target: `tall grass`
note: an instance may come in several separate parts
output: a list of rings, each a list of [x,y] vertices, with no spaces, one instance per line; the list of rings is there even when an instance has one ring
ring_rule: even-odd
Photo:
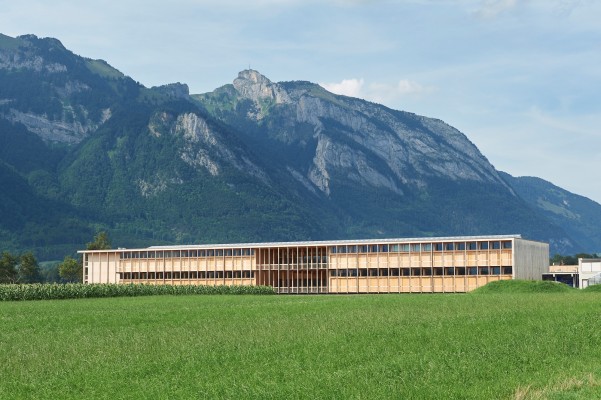
[[[528,399],[532,398],[575,399],[601,398],[601,292],[573,291],[557,293],[524,293],[441,295],[226,296],[168,296],[0,303],[0,398],[75,399],[155,398],[310,399]]]
[[[189,295],[194,294],[198,295],[243,294],[275,294],[273,288],[266,286],[236,286],[218,285],[214,286],[200,285],[156,285],[134,284],[1,284],[0,289],[0,301],[38,300],[119,297],[127,297],[161,295]]]

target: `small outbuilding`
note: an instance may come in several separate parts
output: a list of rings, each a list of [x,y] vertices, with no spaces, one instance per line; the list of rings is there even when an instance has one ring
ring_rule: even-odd
[[[542,277],[545,280],[560,282],[576,288],[585,288],[591,285],[597,284],[601,284],[601,259],[592,259],[578,258],[578,265],[550,265],[548,273],[544,273]]]

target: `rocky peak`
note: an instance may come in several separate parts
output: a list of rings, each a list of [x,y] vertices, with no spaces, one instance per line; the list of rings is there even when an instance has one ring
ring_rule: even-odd
[[[238,77],[234,80],[233,84],[235,88],[242,97],[250,99],[257,103],[262,100],[269,100],[273,101],[277,104],[282,103],[289,103],[290,99],[287,93],[281,86],[276,83],[271,82],[268,78],[264,76],[255,70],[250,69],[239,72]]]

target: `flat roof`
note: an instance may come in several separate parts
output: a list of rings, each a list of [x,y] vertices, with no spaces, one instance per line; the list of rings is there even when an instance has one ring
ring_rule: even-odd
[[[469,236],[429,237],[414,238],[370,239],[338,240],[322,241],[271,242],[249,243],[215,244],[203,244],[155,246],[151,246],[146,248],[122,248],[102,250],[81,250],[77,253],[100,252],[137,251],[160,250],[184,250],[209,249],[259,248],[282,247],[330,246],[345,245],[388,244],[424,242],[450,242],[459,241],[484,240],[521,239],[521,235],[517,234],[509,235]]]

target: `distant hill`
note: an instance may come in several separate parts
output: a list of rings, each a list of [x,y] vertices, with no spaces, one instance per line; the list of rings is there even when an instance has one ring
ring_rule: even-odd
[[[64,48],[58,40],[27,35],[16,38],[0,35],[0,182],[5,189],[0,194],[0,249],[17,250],[34,249],[41,259],[56,259],[84,245],[98,229],[107,229],[116,246],[129,247],[163,243],[197,243],[306,240],[349,238],[507,234],[520,233],[525,237],[550,242],[554,252],[599,251],[601,238],[592,234],[589,226],[548,215],[525,193],[528,183],[498,172],[465,135],[442,121],[331,93],[316,84],[302,81],[274,83],[255,70],[242,71],[234,81],[210,93],[190,95],[186,84],[176,83],[147,89],[104,62],[81,57]],[[591,216],[600,206],[591,201]]]
[[[542,179],[534,177],[514,177],[502,172],[503,177],[528,204],[546,218],[557,225],[562,226],[565,231],[585,249],[590,253],[601,253],[601,205],[585,197],[570,192]]]

